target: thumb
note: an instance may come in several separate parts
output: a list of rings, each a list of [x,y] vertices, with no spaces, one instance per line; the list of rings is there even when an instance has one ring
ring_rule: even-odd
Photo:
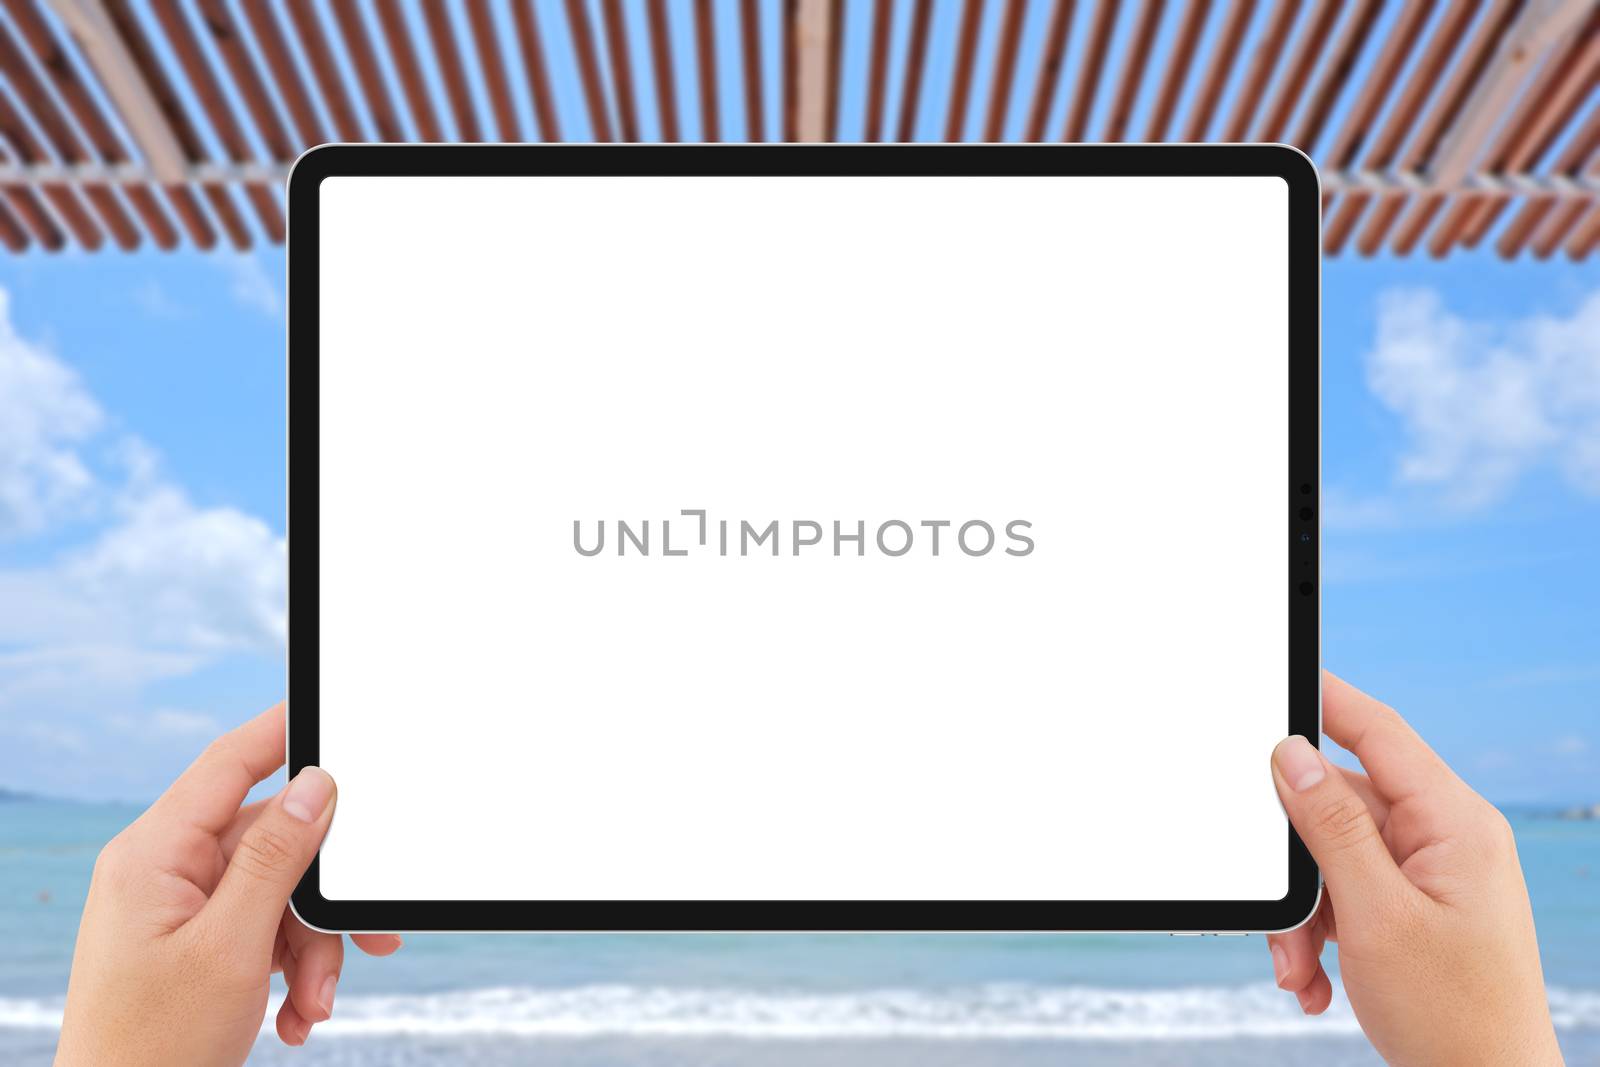
[[[319,767],[304,767],[277,796],[270,800],[240,838],[222,878],[201,915],[232,939],[270,951],[282,916],[291,893],[319,849],[332,818],[336,790],[332,778]]]
[[[1325,882],[1339,904],[1342,915],[1395,899],[1395,894],[1411,888],[1389,851],[1366,803],[1327,759],[1302,736],[1293,735],[1278,744],[1272,755],[1273,777],[1286,814],[1320,868]]]

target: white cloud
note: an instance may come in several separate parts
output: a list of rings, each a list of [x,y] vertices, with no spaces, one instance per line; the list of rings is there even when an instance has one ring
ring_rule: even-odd
[[[1600,665],[1588,663],[1539,666],[1525,669],[1493,679],[1484,684],[1499,688],[1518,688],[1554,685],[1570,685],[1600,681]]]
[[[103,426],[104,416],[73,371],[43,349],[17,336],[10,321],[8,295],[0,290],[0,541],[38,532],[52,522],[85,506],[95,479],[77,449]]]
[[[184,736],[212,737],[219,733],[220,728],[215,718],[207,714],[176,709],[159,709],[150,718],[151,729],[157,733]]]
[[[187,317],[187,310],[175,301],[155,279],[149,277],[133,290],[132,297],[134,305],[151,318],[166,320],[178,320]]]
[[[1351,493],[1339,486],[1325,486],[1322,493],[1323,527],[1338,530],[1361,530],[1390,527],[1400,521],[1400,513],[1396,501],[1387,496],[1362,496]]]
[[[1577,735],[1568,735],[1558,739],[1553,747],[1555,753],[1564,756],[1579,756],[1585,754],[1589,749],[1589,745],[1586,739]]]
[[[249,252],[220,254],[217,259],[230,278],[230,291],[235,300],[245,307],[272,317],[279,315],[282,309],[282,299],[278,287],[269,276],[258,258]]]
[[[137,626],[146,642],[205,652],[235,648],[281,650],[286,636],[286,542],[258,519],[231,508],[197,509],[176,486],[160,484],[137,493],[123,509],[119,521],[88,546],[69,555],[55,571],[63,585],[104,611],[133,613],[129,628]]]
[[[1445,503],[1463,511],[1480,508],[1503,496],[1526,472],[1541,466],[1554,467],[1579,492],[1600,495],[1600,291],[1594,292],[1569,317],[1535,316],[1503,324],[1470,320],[1449,310],[1432,291],[1394,291],[1381,300],[1376,343],[1367,358],[1368,382],[1377,398],[1401,418],[1410,442],[1397,471],[1401,483],[1437,491]]]
[[[1501,749],[1489,749],[1481,752],[1477,755],[1474,762],[1479,769],[1486,770],[1504,770],[1515,766],[1519,761],[1508,752]]]
[[[15,335],[0,291],[0,537],[33,538],[30,564],[0,566],[0,780],[49,772],[26,761],[49,761],[49,753],[104,743],[104,728],[135,712],[150,684],[188,675],[238,652],[281,658],[286,642],[286,540],[260,519],[235,508],[201,506],[167,476],[155,451],[138,437],[108,432],[108,418],[71,369],[53,354]],[[168,709],[144,716],[143,738],[190,739],[217,726],[208,716]],[[76,769],[53,761],[68,789]]]

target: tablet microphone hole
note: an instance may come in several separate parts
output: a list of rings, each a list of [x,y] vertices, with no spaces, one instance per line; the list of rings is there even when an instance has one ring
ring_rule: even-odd
[[[1303,495],[1310,495],[1312,491],[1312,487],[1310,483],[1302,483],[1300,487],[1300,493]]]
[[[1308,581],[1302,581],[1299,585],[1299,590],[1302,595],[1310,595],[1313,590],[1313,584]]]
[[[1310,520],[1313,516],[1313,509],[1309,507],[1302,507],[1299,511],[1299,517],[1303,520]]]

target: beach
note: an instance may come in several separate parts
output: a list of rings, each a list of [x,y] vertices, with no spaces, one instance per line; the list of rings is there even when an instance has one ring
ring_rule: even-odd
[[[522,935],[411,935],[403,952],[383,961],[348,955],[335,1012],[303,1050],[284,1049],[266,1026],[251,1063],[325,1065],[540,1062],[571,1065],[874,1064],[886,1065],[1181,1064],[1376,1064],[1343,998],[1321,1019],[1302,1018],[1291,997],[1273,988],[1263,939],[1051,934],[957,935]],[[77,919],[93,859],[102,843],[138,813],[133,808],[38,801],[0,803],[0,1062],[27,1067],[51,1062]],[[1513,818],[1535,908],[1553,1011],[1570,1064],[1600,1064],[1600,824],[1524,815]]]

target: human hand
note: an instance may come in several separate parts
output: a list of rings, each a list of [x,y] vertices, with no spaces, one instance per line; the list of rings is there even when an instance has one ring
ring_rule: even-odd
[[[56,1063],[61,1067],[84,1065],[236,1065],[244,1062],[262,1026],[272,973],[283,971],[290,992],[277,1016],[277,1032],[288,1045],[302,1044],[314,1023],[329,1018],[344,951],[341,936],[308,930],[286,907],[291,892],[315,854],[332,819],[336,791],[331,777],[308,766],[276,796],[241,807],[249,790],[284,764],[285,714],[281,704],[215,741],[149,810],[107,844],[97,859],[76,945]],[[402,944],[396,935],[352,935],[352,940],[369,955],[389,955]]]
[[[1325,672],[1323,687],[1323,732],[1359,759],[1367,774],[1337,768],[1300,736],[1288,737],[1273,750],[1272,774],[1286,813],[1323,871],[1324,893],[1318,909],[1305,925],[1268,938],[1277,983],[1296,994],[1304,1011],[1317,1015],[1329,1006],[1332,985],[1319,960],[1325,942],[1336,942],[1342,983],[1364,1033],[1388,1063],[1410,1065],[1545,1065],[1562,1063],[1548,1008],[1532,915],[1510,825],[1497,810],[1467,786],[1393,710]]]

